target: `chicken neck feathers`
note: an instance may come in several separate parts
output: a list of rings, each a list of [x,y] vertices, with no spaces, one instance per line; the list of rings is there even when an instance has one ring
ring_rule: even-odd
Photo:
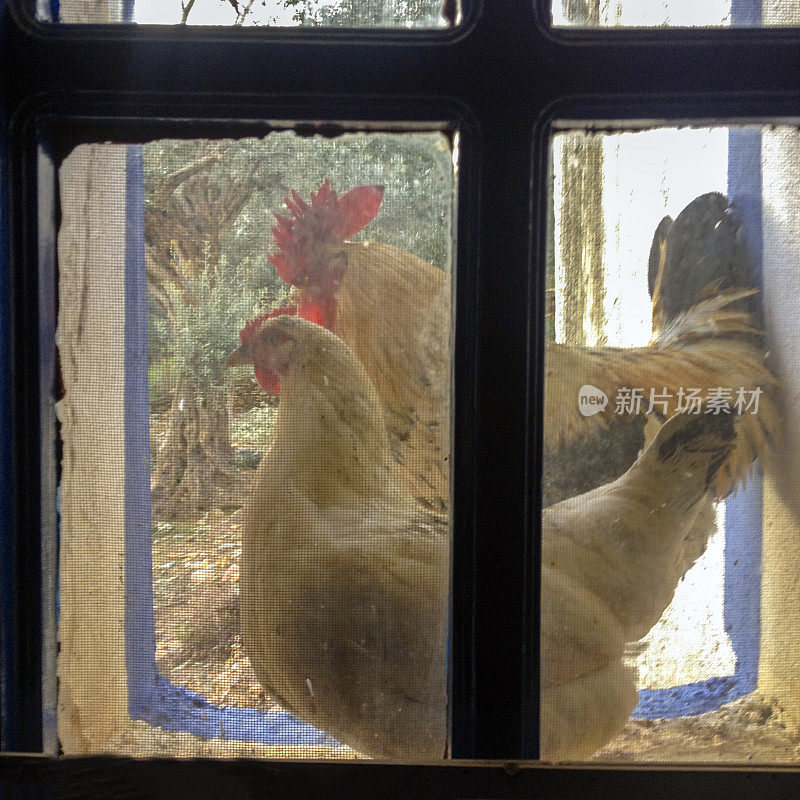
[[[331,251],[344,251],[347,265],[338,298],[338,313],[333,331],[344,340],[363,364],[381,400],[392,451],[406,474],[416,499],[432,510],[443,511],[449,506],[450,398],[450,280],[446,273],[411,254],[389,245],[375,242],[350,242],[331,246]]]

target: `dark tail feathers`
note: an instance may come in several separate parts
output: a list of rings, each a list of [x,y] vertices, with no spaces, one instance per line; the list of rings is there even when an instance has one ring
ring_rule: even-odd
[[[666,216],[656,228],[651,248],[648,269],[649,290],[660,315],[660,323],[665,324],[694,305],[709,289],[716,290],[751,288],[758,285],[751,260],[744,238],[741,220],[724,195],[714,192],[698,196],[682,210],[675,221]],[[755,320],[759,319],[760,301],[756,295],[740,301],[736,308],[754,315]]]
[[[664,424],[653,443],[658,459],[665,462],[669,462],[685,453],[703,453],[708,455],[708,463],[705,479],[705,490],[712,488],[718,472],[730,454],[731,448],[736,436],[735,427],[735,415],[725,414],[704,414],[682,413],[674,416]]]

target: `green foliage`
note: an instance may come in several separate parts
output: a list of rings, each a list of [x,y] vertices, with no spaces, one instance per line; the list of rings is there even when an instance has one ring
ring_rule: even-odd
[[[147,312],[148,316],[148,350],[151,362],[169,354],[171,350],[172,337],[168,322],[161,306],[154,300],[152,296],[148,296]]]
[[[156,302],[149,303],[150,363],[173,355],[180,374],[192,376],[199,396],[226,386],[230,376],[224,366],[225,359],[238,342],[238,332],[247,319],[284,303],[289,290],[266,257],[276,249],[272,237],[273,211],[285,211],[283,200],[293,188],[306,198],[327,177],[339,193],[362,184],[385,185],[384,199],[378,217],[354,238],[379,240],[409,251],[443,269],[450,270],[454,181],[450,143],[439,133],[407,134],[370,133],[343,135],[337,138],[301,137],[288,130],[260,139],[230,141],[220,161],[204,172],[220,184],[231,179],[253,179],[257,187],[221,243],[221,254],[217,272],[189,281],[198,305],[186,305],[183,292],[170,288],[177,317],[174,331]],[[198,158],[198,141],[161,140],[145,146],[145,199],[152,203],[165,175],[171,174]]]
[[[340,193],[359,185],[378,184],[386,186],[379,215],[356,238],[380,240],[404,249],[444,269],[449,269],[453,184],[450,144],[442,134],[347,134],[331,139],[319,137],[300,137],[288,130],[260,140],[247,139],[230,144],[226,154],[238,170],[246,170],[249,162],[262,160],[269,164],[269,172],[281,175],[280,182],[254,195],[230,233],[224,249],[237,260],[248,259],[248,269],[261,269],[261,281],[274,272],[263,256],[275,250],[270,229],[273,220],[272,211],[285,211],[283,200],[293,188],[306,198],[327,178]]]
[[[171,394],[177,383],[178,375],[174,357],[166,356],[155,360],[151,359],[148,371],[150,403],[152,409],[164,410],[169,406],[171,399]]]
[[[177,303],[177,330],[173,345],[176,363],[182,375],[190,377],[199,397],[205,397],[209,390],[222,390],[228,385],[229,377],[225,364],[226,358],[236,345],[235,335],[250,312],[250,297],[232,290],[231,285],[220,280],[215,285],[205,276],[192,284],[198,302],[196,306]]]

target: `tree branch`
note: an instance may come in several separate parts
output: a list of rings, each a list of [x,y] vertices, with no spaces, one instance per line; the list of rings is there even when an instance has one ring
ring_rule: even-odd
[[[248,0],[247,4],[243,8],[237,12],[237,17],[234,23],[235,26],[242,26],[246,18],[255,2],[255,0]]]
[[[182,0],[181,4],[182,10],[181,24],[187,24],[188,17],[191,10],[196,0],[188,0],[185,2]]]
[[[227,142],[223,141],[217,143],[210,151],[198,157],[192,162],[166,177],[162,185],[158,190],[152,204],[159,208],[164,208],[175,191],[185,180],[202,171],[212,163],[220,160],[227,146]],[[195,0],[189,0],[191,4]]]

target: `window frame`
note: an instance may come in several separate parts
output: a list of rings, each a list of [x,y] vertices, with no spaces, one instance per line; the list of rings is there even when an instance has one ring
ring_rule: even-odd
[[[26,19],[19,4],[10,0],[2,18],[4,142],[2,219],[10,227],[0,284],[12,330],[0,332],[5,361],[0,406],[14,427],[0,439],[3,470],[9,474],[2,519],[0,585],[8,603],[0,618],[4,691],[0,723],[6,749],[36,751],[42,736],[41,666],[42,600],[42,501],[49,491],[42,468],[40,444],[48,435],[38,401],[42,395],[37,326],[43,249],[55,241],[55,229],[36,229],[40,198],[35,177],[39,143],[55,123],[54,164],[76,142],[111,139],[124,125],[126,142],[170,134],[183,119],[200,135],[231,135],[258,127],[241,119],[386,119],[419,119],[420,108],[455,108],[473,124],[473,136],[463,138],[458,230],[454,380],[456,439],[454,443],[453,755],[515,761],[536,757],[540,503],[542,389],[544,354],[544,281],[550,129],[559,119],[664,122],[798,120],[800,110],[800,29],[551,30],[547,0],[465,1],[465,24],[451,31],[429,32],[186,30],[121,26],[44,26]],[[221,784],[242,787],[268,775],[285,797],[326,786],[326,793],[362,792],[443,797],[515,796],[547,791],[581,797],[605,788],[626,796],[646,791],[665,798],[681,786],[713,796],[773,795],[796,784],[794,769],[750,770],[715,766],[678,769],[561,767],[526,764],[420,766],[260,764],[197,763],[197,773],[177,762],[151,762],[135,780],[177,779],[204,795]],[[71,762],[5,758],[0,770],[33,785],[42,780],[71,781],[81,768]],[[90,759],[99,776],[132,775],[127,761]],[[160,87],[148,95],[140,85]]]
[[[203,739],[215,738],[273,745],[324,746],[332,737],[295,718],[287,711],[265,713],[254,709],[219,706],[167,678],[159,672],[156,660],[152,572],[152,528],[149,506],[142,512],[142,501],[149,503],[149,473],[144,465],[149,459],[146,413],[136,401],[136,389],[147,385],[147,366],[137,359],[147,338],[144,263],[144,229],[136,225],[128,225],[125,252],[133,255],[125,266],[126,305],[125,320],[126,357],[125,424],[126,453],[125,462],[125,627],[128,704],[130,717],[170,731],[190,733]],[[458,108],[416,106],[413,113],[420,118],[412,123],[406,115],[391,123],[384,121],[398,110],[387,102],[377,113],[381,118],[355,126],[327,123],[318,127],[306,116],[310,110],[294,103],[282,108],[268,108],[302,121],[306,135],[317,127],[327,135],[374,130],[399,134],[439,133],[451,139],[471,134],[472,123]],[[143,212],[142,145],[127,145],[126,175],[128,202],[127,215]],[[49,208],[56,206],[58,163],[68,154],[65,146],[56,156],[50,146],[45,172],[52,180],[39,181],[39,195]],[[98,137],[83,125],[77,125],[74,140],[103,142],[105,138],[122,139],[131,132],[109,111],[103,119],[103,135]],[[55,142],[63,132],[63,121],[75,107],[70,103],[41,121],[44,141]],[[263,136],[269,130],[292,130],[291,123],[259,123],[240,124],[237,136]],[[189,119],[168,121],[170,134],[191,142],[201,122]],[[470,204],[469,179],[453,182],[453,210],[459,201]],[[53,252],[47,251],[39,270],[55,275],[58,271]],[[49,638],[45,631],[45,655],[56,649],[55,624]],[[148,125],[143,123],[142,143],[161,137],[147,133]],[[434,110],[440,116],[446,111],[447,123],[437,119],[425,120]],[[472,413],[465,402],[459,404],[460,415],[467,416]],[[467,264],[458,277],[467,281]],[[55,505],[53,497],[41,506]],[[50,703],[55,717],[55,702]],[[339,103],[339,110],[348,111]]]

